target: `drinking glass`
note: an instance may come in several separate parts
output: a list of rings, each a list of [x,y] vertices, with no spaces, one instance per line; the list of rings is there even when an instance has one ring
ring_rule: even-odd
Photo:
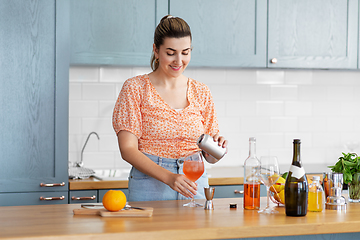
[[[270,187],[277,181],[280,176],[280,174],[278,162],[277,157],[273,156],[262,156],[260,159],[260,169],[259,173],[260,179],[265,186],[266,186],[267,192],[267,204],[266,208],[263,209],[258,211],[259,213],[263,213],[270,214],[279,212],[271,207],[270,206]]]
[[[185,174],[188,179],[194,182],[200,178],[204,172],[204,169],[203,156],[200,150],[199,152],[195,152],[188,155],[184,158],[183,169],[184,174]],[[192,198],[190,202],[183,205],[183,206],[190,207],[200,207],[204,205],[197,203],[196,203],[193,197]]]

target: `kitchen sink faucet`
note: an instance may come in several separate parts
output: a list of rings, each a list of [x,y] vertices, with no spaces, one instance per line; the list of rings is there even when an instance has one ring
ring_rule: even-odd
[[[83,153],[89,139],[92,134],[95,134],[97,137],[99,141],[100,139],[97,133],[96,132],[93,132],[89,133],[89,134],[82,149],[81,154],[81,161],[75,165],[77,165],[77,167],[83,167],[84,163],[83,162]]]

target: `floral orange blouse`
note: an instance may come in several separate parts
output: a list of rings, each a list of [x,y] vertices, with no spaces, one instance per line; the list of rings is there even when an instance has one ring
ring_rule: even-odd
[[[139,151],[162,157],[171,158],[179,158],[185,156],[188,152],[199,150],[196,144],[197,140],[201,134],[205,133],[211,136],[219,132],[217,119],[212,96],[208,87],[204,84],[189,78],[187,95],[189,104],[186,108],[178,111],[172,108],[163,100],[149,80],[149,76],[147,74],[131,78],[125,81],[116,103],[113,114],[113,126],[117,135],[121,130],[129,131],[138,137]]]

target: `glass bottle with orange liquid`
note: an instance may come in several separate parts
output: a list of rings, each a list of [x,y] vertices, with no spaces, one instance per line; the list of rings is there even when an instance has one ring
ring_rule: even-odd
[[[320,181],[320,177],[318,176],[313,176],[312,180],[314,181],[309,185],[308,200],[308,210],[314,212],[320,212],[324,209],[325,201],[325,194],[323,189],[319,181]]]
[[[260,162],[256,156],[256,138],[250,136],[249,141],[249,157],[245,160],[244,165],[244,194],[243,205],[244,209],[253,210],[258,210],[260,207],[260,181],[258,176],[260,168]]]

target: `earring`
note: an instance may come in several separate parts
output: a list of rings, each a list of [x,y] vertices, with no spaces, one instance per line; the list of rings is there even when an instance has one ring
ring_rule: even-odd
[[[157,58],[156,57],[155,63],[158,64],[159,63],[159,59]]]

